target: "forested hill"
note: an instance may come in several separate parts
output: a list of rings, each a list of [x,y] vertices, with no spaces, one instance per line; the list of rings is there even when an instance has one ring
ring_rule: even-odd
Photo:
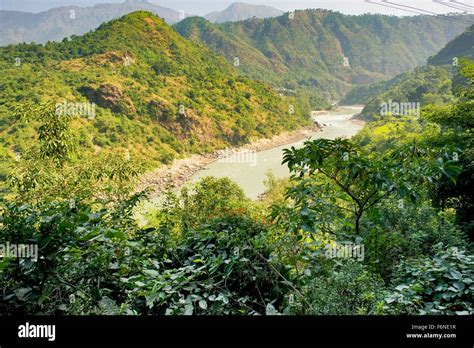
[[[95,29],[103,23],[115,19],[132,12],[142,10],[151,12],[159,16],[169,23],[177,23],[180,19],[180,12],[164,7],[159,6],[144,0],[128,0],[121,3],[103,3],[88,7],[70,6],[57,7],[40,13],[32,13],[16,11],[0,11],[0,46],[25,42],[45,43],[48,41],[59,41],[72,35],[81,35]]]
[[[96,103],[95,115],[75,118],[73,122],[74,134],[79,140],[81,154],[93,153],[105,148],[125,148],[148,163],[167,162],[185,153],[201,153],[232,145],[241,144],[257,137],[267,137],[287,129],[293,129],[309,123],[309,110],[304,102],[279,95],[266,85],[238,75],[234,68],[219,55],[184,38],[159,18],[148,12],[135,12],[101,26],[98,30],[62,43],[49,43],[44,46],[31,44],[14,45],[0,49],[0,66],[3,73],[0,79],[0,131],[2,142],[0,155],[4,158],[13,156],[13,152],[22,153],[36,135],[34,122],[26,124],[12,116],[11,108],[30,102],[72,103]]]
[[[202,42],[223,55],[232,62],[239,58],[239,69],[250,76],[264,80],[288,89],[303,87],[317,91],[326,98],[339,98],[355,85],[366,84],[387,79],[425,63],[428,57],[438,52],[448,42],[465,30],[473,20],[474,16],[458,16],[456,21],[427,16],[403,17],[376,15],[351,16],[327,10],[303,10],[292,13],[287,13],[277,18],[257,19],[215,25],[198,18],[188,18],[174,26],[182,35]]]
[[[427,65],[402,74],[388,81],[384,81],[366,86],[357,87],[351,91],[341,100],[341,104],[366,104],[360,116],[370,120],[379,117],[381,103],[391,100],[405,102],[417,102],[424,106],[431,104],[445,104],[453,101],[455,89],[466,83],[465,78],[461,78],[457,73],[457,67],[463,59],[474,59],[474,26],[472,26],[463,33],[451,41],[438,53],[429,59]]]
[[[430,104],[442,104],[449,103],[454,101],[453,86],[453,70],[448,67],[430,66],[423,66],[402,74],[387,82],[384,82],[372,87],[372,96],[365,98],[365,106],[360,115],[361,118],[368,120],[380,119],[381,105],[391,101],[397,103],[409,103],[410,105],[419,104],[420,108]],[[357,95],[360,101],[361,96],[366,88],[362,88],[362,91],[356,89],[341,101],[345,104],[349,103],[351,98]],[[366,89],[371,91],[371,88]]]
[[[455,39],[447,44],[442,50],[428,60],[428,64],[436,65],[453,64],[453,58],[457,58],[464,57],[474,59],[474,25],[473,25]]]

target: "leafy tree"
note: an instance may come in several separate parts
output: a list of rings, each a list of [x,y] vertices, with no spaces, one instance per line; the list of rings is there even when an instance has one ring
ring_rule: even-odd
[[[400,151],[383,155],[378,158],[368,156],[348,140],[338,139],[334,140],[319,139],[306,142],[304,147],[299,149],[293,148],[284,150],[284,156],[283,163],[287,163],[292,174],[292,180],[296,184],[289,189],[286,196],[293,201],[301,220],[300,228],[311,233],[317,231],[334,234],[336,225],[326,219],[325,214],[332,210],[337,211],[329,215],[348,213],[353,222],[350,230],[345,229],[347,233],[361,234],[361,221],[365,213],[385,199],[392,198],[416,200],[419,196],[418,189],[427,182],[432,181],[441,175],[445,175],[453,179],[457,171],[455,161],[449,159],[449,154],[445,154],[439,161],[432,163],[427,162],[424,157],[429,153],[415,147],[411,147],[408,152]]]

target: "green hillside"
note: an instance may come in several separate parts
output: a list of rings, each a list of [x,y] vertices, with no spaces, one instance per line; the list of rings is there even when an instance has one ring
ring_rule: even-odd
[[[399,18],[394,16],[374,15],[351,16],[325,10],[304,10],[285,14],[277,18],[257,19],[215,25],[199,18],[189,18],[175,25],[176,29],[183,35],[195,41],[200,41],[214,50],[222,54],[231,62],[235,62],[235,58],[239,59],[239,70],[248,75],[271,83],[275,86],[289,90],[296,90],[303,88],[310,91],[319,103],[323,99],[339,99],[355,85],[363,85],[391,78],[405,71],[425,63],[427,58],[441,49],[446,43],[465,30],[469,24],[455,21],[448,21],[428,16],[422,16]]]
[[[471,26],[463,33],[450,42],[438,53],[428,60],[428,65],[399,75],[391,80],[354,88],[341,100],[341,104],[366,104],[361,114],[361,118],[371,120],[380,118],[381,105],[390,101],[409,103],[417,102],[422,107],[432,104],[443,104],[453,102],[455,91],[466,86],[467,79],[458,73],[458,67],[466,58],[473,59],[474,53],[472,46],[474,42],[474,27]]]
[[[141,159],[150,166],[169,161],[184,154],[208,152],[223,147],[245,143],[254,138],[267,137],[285,130],[299,128],[309,122],[309,110],[304,100],[280,96],[266,85],[241,76],[222,57],[203,47],[186,40],[159,18],[148,12],[136,12],[102,25],[97,31],[59,43],[49,43],[45,45],[23,44],[0,48],[0,66],[3,73],[0,79],[0,128],[2,157],[12,159],[14,153],[21,154],[36,136],[36,122],[26,123],[14,117],[10,111],[13,107],[28,103],[50,102],[54,104],[60,103],[87,102],[96,104],[95,117],[76,117],[73,121],[74,134],[81,146],[80,156],[87,156],[105,149],[116,148],[128,149],[131,155]]]
[[[420,108],[430,104],[443,104],[454,101],[453,88],[453,69],[446,67],[438,67],[428,66],[418,68],[412,71],[405,73],[386,83],[383,89],[382,87],[379,93],[368,99],[361,113],[360,117],[367,120],[379,119],[382,115],[382,105],[391,101],[397,103],[419,103]]]
[[[80,6],[59,6],[57,0],[55,5],[60,7],[55,7],[39,13],[0,10],[0,46],[4,46],[9,44],[26,43],[45,43],[49,41],[59,41],[72,35],[81,35],[97,28],[103,23],[116,19],[130,13],[141,10],[150,12],[161,17],[168,23],[175,23],[180,21],[180,12],[164,7],[158,6],[145,0],[127,0],[120,3],[97,3],[93,6],[84,7]]]
[[[466,57],[467,58],[474,59],[474,26],[470,26],[465,32],[460,35],[454,40],[450,42],[439,52],[428,60],[428,64],[436,65],[457,64],[453,59],[454,58]]]

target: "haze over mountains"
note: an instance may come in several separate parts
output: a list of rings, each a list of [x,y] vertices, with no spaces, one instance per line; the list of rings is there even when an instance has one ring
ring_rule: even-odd
[[[14,11],[0,11],[0,46],[4,45],[25,42],[29,42],[44,43],[48,41],[59,41],[72,35],[81,35],[95,29],[103,23],[135,11],[144,10],[158,15],[169,23],[174,23],[180,21],[180,13],[174,10],[152,4],[146,1],[136,0],[128,0],[123,3],[110,3],[98,4],[91,7],[66,6],[51,9],[47,11],[35,14],[31,13]]]
[[[24,42],[44,43],[48,41],[59,41],[72,35],[80,35],[95,29],[101,24],[129,13],[140,10],[148,11],[161,17],[169,24],[175,23],[189,15],[183,11],[179,11],[157,5],[146,0],[127,0],[122,3],[105,3],[87,7],[71,6],[62,6],[38,13],[32,13],[17,11],[10,11],[0,10],[0,46]],[[205,17],[214,22],[233,21],[256,17],[263,18],[281,15],[284,12],[268,6],[252,5],[236,2],[223,11],[211,13]]]
[[[281,15],[285,12],[274,8],[263,5],[253,5],[237,2],[236,2],[224,10],[212,12],[203,17],[212,22],[219,23],[231,21],[238,21],[247,19],[255,17],[258,18],[265,18],[276,17]]]
[[[428,59],[427,65],[419,67],[414,70],[408,71],[390,80],[367,86],[359,87],[352,90],[341,100],[341,104],[347,105],[356,104],[364,104],[365,106],[360,116],[370,121],[380,113],[380,104],[385,101],[390,100],[416,101],[424,106],[430,104],[443,104],[451,102],[454,100],[453,90],[460,84],[466,83],[456,76],[458,67],[464,58],[474,59],[474,26],[470,26],[467,30],[450,42],[436,54]]]
[[[474,58],[474,25],[467,30],[459,36],[454,40],[450,42],[439,52],[428,60],[428,63],[434,65],[453,64],[453,57],[467,57]]]

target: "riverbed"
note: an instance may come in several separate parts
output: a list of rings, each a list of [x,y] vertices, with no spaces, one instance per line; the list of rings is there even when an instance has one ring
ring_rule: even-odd
[[[290,174],[286,166],[281,165],[283,154],[283,149],[293,147],[302,147],[306,140],[321,138],[334,139],[338,137],[344,137],[349,138],[355,135],[364,126],[361,121],[350,119],[361,111],[363,107],[355,106],[349,106],[347,107],[342,107],[336,111],[314,112],[312,114],[313,119],[322,125],[322,130],[308,134],[308,138],[296,142],[266,150],[257,152],[247,150],[221,158],[205,166],[193,175],[188,182],[193,183],[206,176],[212,176],[220,178],[227,177],[238,184],[249,198],[256,199],[265,191],[264,181],[266,178],[266,174],[269,170],[278,178],[288,177]]]

